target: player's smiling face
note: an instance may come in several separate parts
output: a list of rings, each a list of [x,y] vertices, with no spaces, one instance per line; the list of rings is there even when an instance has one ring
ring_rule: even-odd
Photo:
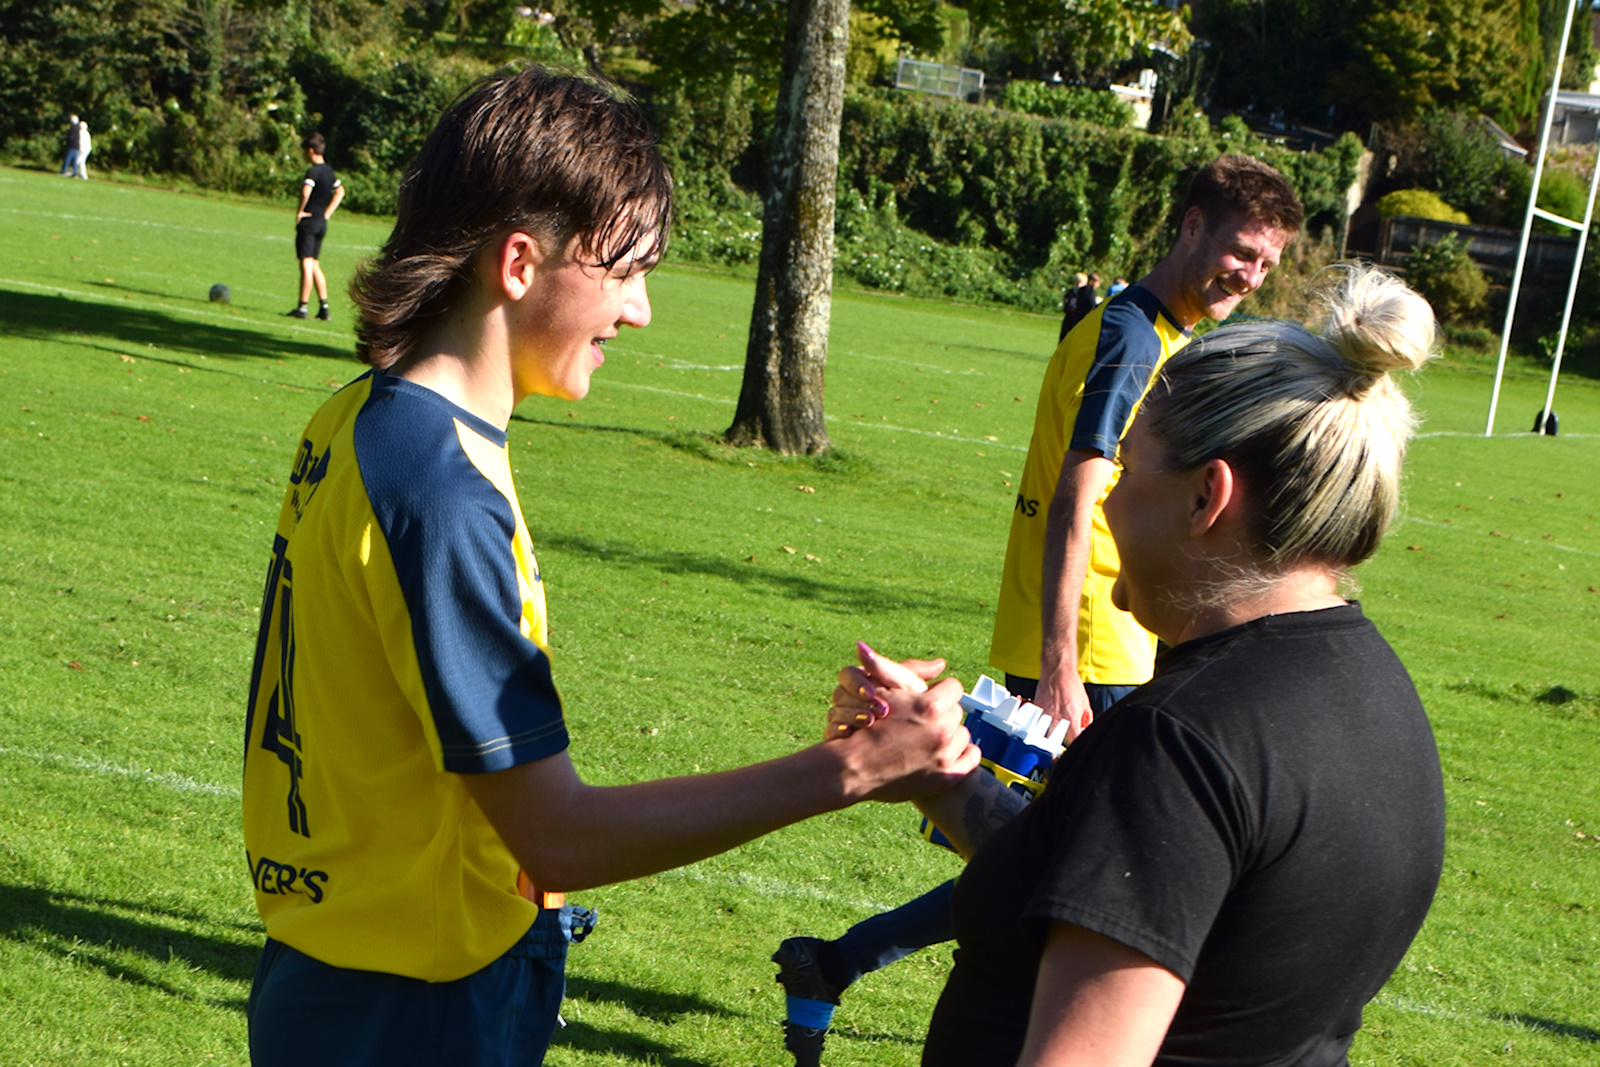
[[[645,278],[654,261],[635,258],[636,247],[610,268],[594,265],[574,241],[563,254],[542,261],[537,272],[538,281],[518,303],[516,328],[518,395],[537,394],[572,400],[583,398],[589,390],[592,373],[605,361],[601,346],[618,334],[622,326],[645,327],[652,318]],[[653,243],[648,237],[640,244]]]
[[[1181,238],[1188,248],[1180,278],[1181,297],[1190,313],[1219,322],[1227,318],[1243,298],[1261,286],[1270,270],[1277,265],[1291,236],[1270,225],[1236,215],[1226,216],[1210,226],[1198,209],[1191,209],[1182,222]]]

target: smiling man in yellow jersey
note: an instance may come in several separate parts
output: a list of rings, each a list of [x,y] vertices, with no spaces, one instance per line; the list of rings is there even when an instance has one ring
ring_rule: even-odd
[[[1149,274],[1090,313],[1059,345],[1044,375],[1030,447],[1014,507],[989,662],[1006,673],[1008,688],[1034,698],[1050,715],[1070,720],[1069,737],[1131,688],[1151,678],[1156,640],[1126,613],[1112,607],[1109,593],[1118,569],[1116,549],[1105,524],[1101,505],[1115,483],[1115,452],[1150,382],[1166,358],[1183,346],[1202,317],[1221,322],[1262,282],[1302,225],[1303,211],[1291,187],[1274,168],[1246,156],[1219,156],[1192,179],[1174,248]]]

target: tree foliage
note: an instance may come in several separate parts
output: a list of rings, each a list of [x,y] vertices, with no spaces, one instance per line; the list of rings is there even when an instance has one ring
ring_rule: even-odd
[[[965,5],[975,25],[1000,38],[1038,79],[1047,79],[1056,74],[1070,82],[1101,83],[1131,58],[1148,56],[1155,47],[1181,54],[1193,40],[1183,8],[1175,9],[1151,0],[971,0]]]
[[[1432,108],[1488,113],[1512,130],[1532,120],[1542,96],[1560,20],[1550,30],[1552,0],[1196,0],[1204,35],[1225,53],[1217,84],[1218,106],[1281,113],[1288,118],[1312,124],[1332,120],[1347,129],[1371,120],[1406,121]]]

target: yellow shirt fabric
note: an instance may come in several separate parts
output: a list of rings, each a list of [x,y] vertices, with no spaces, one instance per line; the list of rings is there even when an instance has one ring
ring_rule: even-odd
[[[1014,505],[989,658],[990,665],[1021,678],[1039,678],[1043,636],[1040,592],[1048,511],[1067,451],[1089,448],[1111,459],[1161,365],[1191,339],[1149,290],[1134,285],[1100,304],[1062,339],[1046,370],[1039,397],[1033,433]],[[1079,604],[1078,677],[1087,684],[1134,685],[1148,681],[1153,671],[1155,638],[1128,614],[1111,605],[1110,591],[1120,567],[1116,547],[1105,521],[1103,503],[1116,482],[1115,473],[1093,509],[1091,554]]]
[[[569,744],[560,703],[550,677],[543,587],[515,492],[503,432],[418,385],[381,375],[366,375],[325,402],[305,431],[280,515],[268,574],[247,717],[243,795],[244,837],[257,904],[269,936],[330,965],[441,982],[463,977],[496,960],[531,927],[539,908],[517,892],[518,863],[467,792],[461,775],[500,770],[559,752]]]

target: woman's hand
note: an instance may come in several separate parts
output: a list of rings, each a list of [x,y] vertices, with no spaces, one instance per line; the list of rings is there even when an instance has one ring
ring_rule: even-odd
[[[847,667],[840,671],[839,683],[833,693],[825,735],[826,740],[840,739],[891,714],[890,694],[915,694],[927,691],[927,682],[937,677],[946,668],[943,658],[930,661],[910,660],[898,663],[881,656],[863,642],[858,642],[857,651],[861,665]]]

